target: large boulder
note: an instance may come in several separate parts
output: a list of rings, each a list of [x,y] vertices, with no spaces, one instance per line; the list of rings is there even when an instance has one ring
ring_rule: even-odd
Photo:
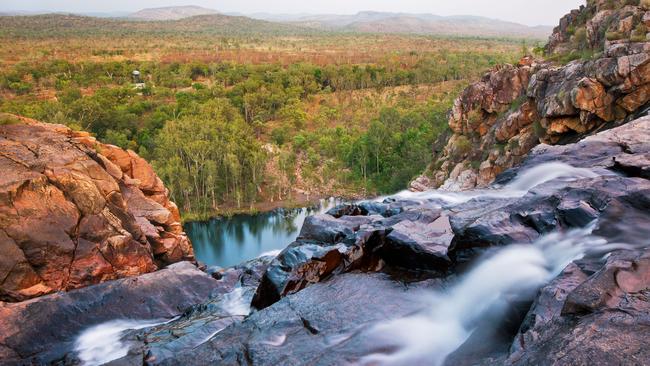
[[[14,122],[0,125],[0,168],[4,174],[0,178],[0,246],[5,254],[0,261],[0,275],[4,279],[0,285],[0,301],[20,301],[56,291],[73,289],[109,280],[151,272],[165,265],[184,260],[194,260],[192,247],[182,228],[177,208],[168,198],[166,189],[149,164],[133,152],[100,143],[86,133],[73,131],[64,126],[47,124],[24,118],[8,116]]]
[[[605,265],[594,274],[590,268],[572,264],[556,279],[543,288],[514,341],[508,363],[516,365],[544,364],[645,365],[650,358],[650,351],[647,346],[647,340],[650,335],[650,303],[648,299],[650,284],[650,251],[620,251],[609,257]]]
[[[437,212],[431,212],[436,214],[416,221],[404,220],[392,226],[392,231],[386,237],[385,242],[381,250],[381,256],[387,263],[411,269],[437,270],[450,265],[449,250],[454,234],[447,216],[442,216]]]
[[[259,310],[271,305],[287,295],[298,292],[312,284],[317,283],[331,275],[341,273],[360,268],[376,266],[370,258],[373,252],[372,246],[377,245],[379,236],[385,232],[381,229],[360,229],[380,217],[366,216],[344,216],[338,219],[328,215],[316,215],[306,219],[297,241],[293,242],[278,255],[271,263],[264,275],[252,301],[252,305]]]

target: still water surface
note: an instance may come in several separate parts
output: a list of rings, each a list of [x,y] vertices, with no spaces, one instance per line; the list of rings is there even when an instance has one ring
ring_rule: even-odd
[[[306,217],[315,214],[325,212],[341,202],[334,199],[320,201],[317,206],[294,209],[280,209],[269,212],[250,215],[238,215],[228,218],[218,218],[203,222],[194,222],[186,223],[184,228],[192,242],[196,258],[209,266],[229,267],[257,257],[266,252],[283,249],[289,244],[296,239]]]

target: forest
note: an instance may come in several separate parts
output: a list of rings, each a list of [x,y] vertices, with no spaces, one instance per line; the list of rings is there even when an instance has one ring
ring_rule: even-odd
[[[447,128],[447,113],[455,93],[495,64],[512,63],[522,55],[522,42],[517,40],[462,38],[451,39],[422,36],[320,34],[314,35],[170,35],[137,32],[112,39],[98,32],[81,35],[28,33],[23,37],[5,37],[0,52],[0,112],[13,113],[90,132],[101,141],[131,149],[152,162],[186,217],[212,215],[252,209],[260,202],[279,201],[289,204],[299,196],[320,197],[329,196],[362,197],[401,190],[430,162],[432,145]]]

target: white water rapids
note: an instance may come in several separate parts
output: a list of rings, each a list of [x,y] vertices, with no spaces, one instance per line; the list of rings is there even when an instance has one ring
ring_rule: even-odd
[[[93,326],[83,331],[76,339],[74,348],[83,366],[98,366],[123,357],[128,354],[130,346],[124,342],[123,337],[128,331],[148,328],[172,322],[179,317],[168,320],[152,320],[122,319],[110,321]],[[230,292],[223,295],[220,306],[227,315],[234,316],[247,316],[250,312],[250,297],[246,297],[244,288],[238,286]],[[209,340],[223,329],[218,329],[197,343],[197,346]]]
[[[392,353],[379,352],[366,356],[359,362],[363,365],[423,365],[438,366],[467,340],[475,329],[477,321],[498,307],[508,307],[504,299],[509,295],[533,294],[540,287],[555,277],[572,261],[587,255],[605,255],[615,249],[632,249],[630,245],[608,243],[603,239],[590,235],[597,223],[593,223],[589,227],[566,232],[554,232],[542,237],[532,244],[511,245],[498,250],[489,257],[481,259],[478,265],[445,293],[429,293],[424,295],[429,306],[418,314],[378,324],[365,331],[363,335],[373,340],[379,349],[395,349]],[[445,205],[454,206],[478,197],[503,198],[513,198],[522,197],[535,187],[558,178],[568,182],[583,178],[593,178],[600,175],[590,169],[576,168],[560,162],[551,162],[538,165],[520,173],[508,184],[487,189],[458,192],[439,190],[424,192],[414,192],[404,191],[389,197],[419,201],[442,201]]]

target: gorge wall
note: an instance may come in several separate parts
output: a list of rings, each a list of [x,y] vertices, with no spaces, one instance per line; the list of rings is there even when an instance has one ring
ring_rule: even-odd
[[[650,106],[650,3],[645,0],[619,1],[589,0],[586,5],[562,18],[545,48],[546,60],[525,57],[516,65],[499,66],[484,75],[482,79],[466,88],[456,100],[449,118],[451,137],[434,152],[434,160],[427,172],[410,184],[412,190],[420,191],[440,187],[451,190],[458,190],[487,186],[498,174],[520,163],[530,150],[539,143],[558,144],[577,141],[580,137],[624,123],[638,116]],[[562,66],[561,61],[576,59]]]
[[[74,131],[62,125],[52,125],[10,115],[1,115],[0,134],[0,249],[0,301],[16,302],[60,290],[68,290],[119,278],[132,276],[154,271],[168,264],[184,260],[194,260],[192,247],[181,226],[179,212],[175,204],[169,200],[166,188],[148,163],[133,152],[98,142],[87,133]]]

